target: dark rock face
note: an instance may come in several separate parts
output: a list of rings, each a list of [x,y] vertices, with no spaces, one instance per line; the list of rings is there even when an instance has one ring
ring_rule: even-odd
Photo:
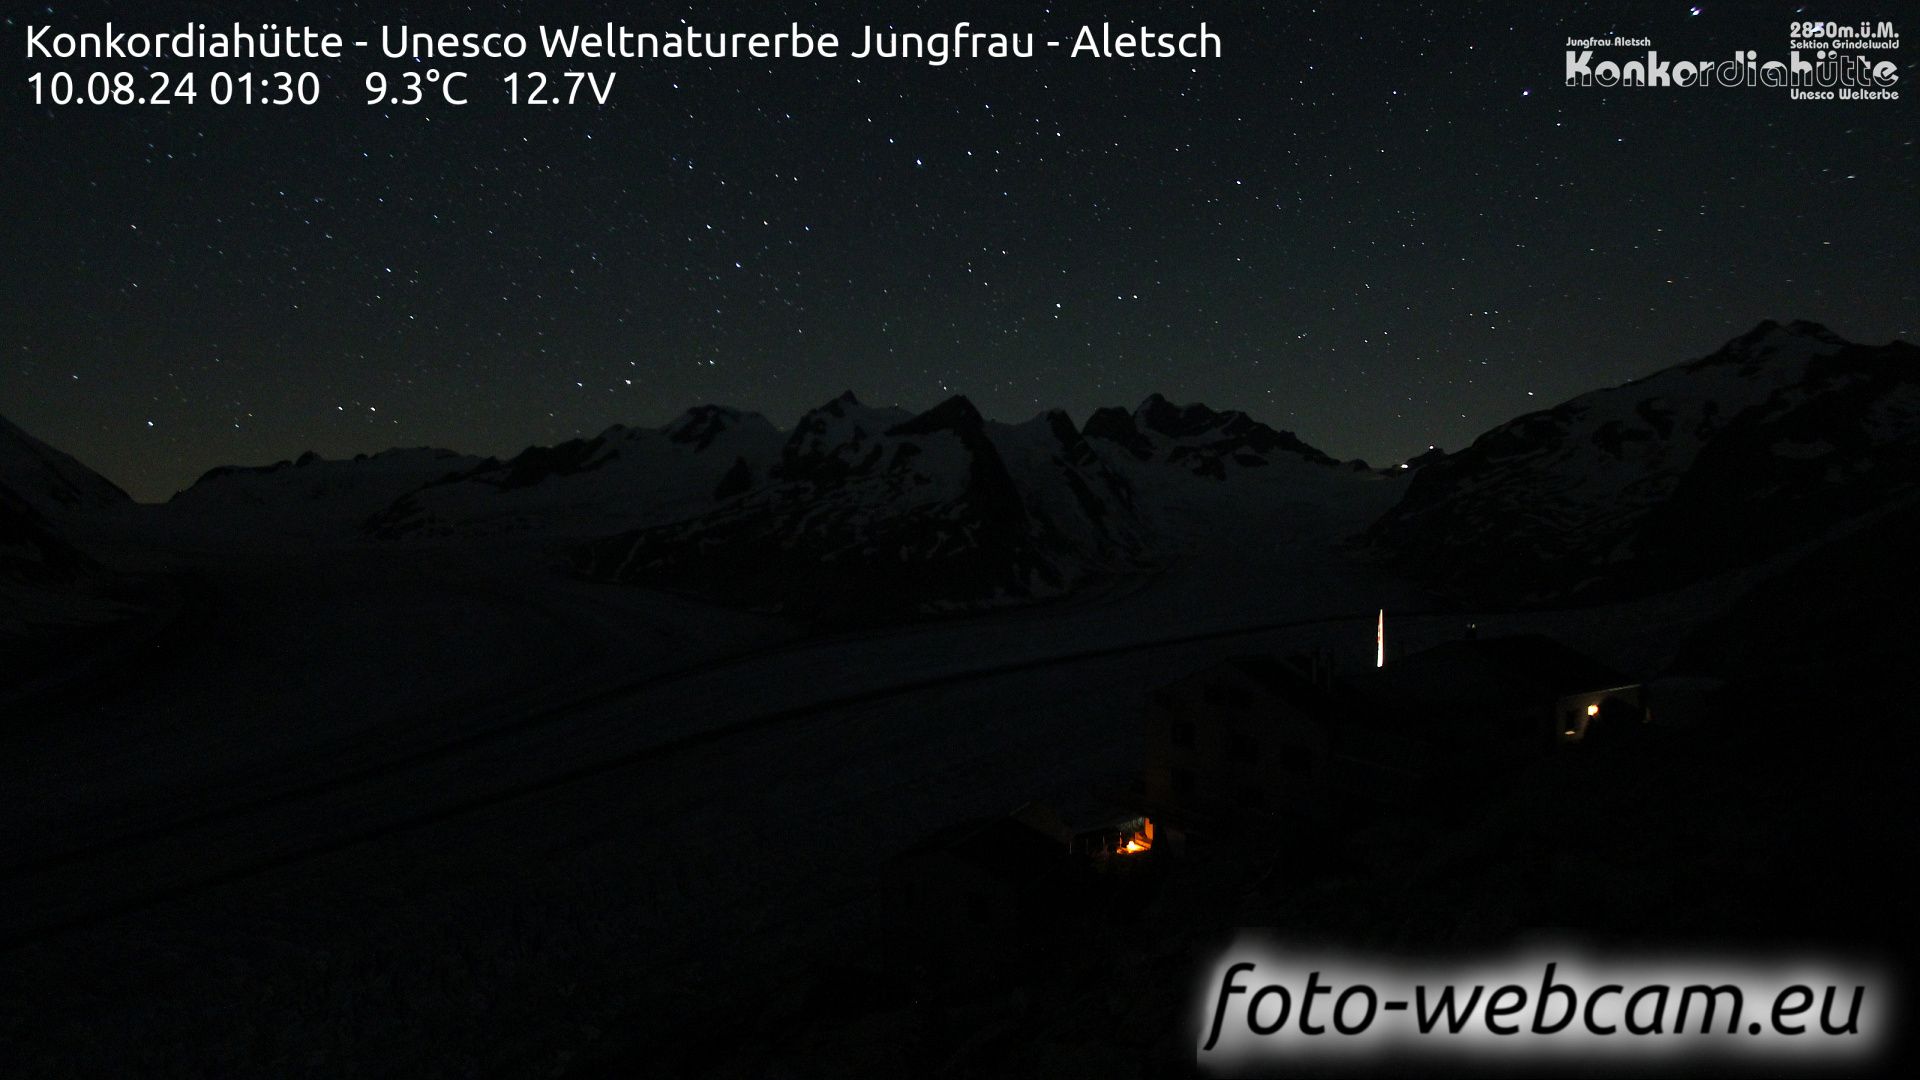
[[[31,505],[9,488],[0,485],[0,586],[66,587],[102,572],[97,563],[59,537],[50,523]]]
[[[717,439],[738,425],[743,415],[739,410],[717,405],[705,405],[692,408],[665,429],[670,440],[676,443],[691,445],[696,451],[705,451]]]
[[[1114,443],[1139,460],[1146,461],[1153,459],[1155,451],[1154,442],[1140,430],[1133,414],[1120,407],[1105,407],[1094,412],[1087,421],[1082,432],[1087,438],[1098,438]]]
[[[1095,411],[1081,431],[1085,437],[1109,442],[1141,462],[1158,460],[1179,466],[1206,478],[1225,479],[1229,465],[1254,469],[1282,460],[1297,460],[1324,465],[1338,465],[1337,461],[1288,432],[1275,430],[1238,411],[1218,412],[1198,403],[1177,407],[1159,394],[1150,395],[1132,414],[1113,406]]]
[[[716,502],[723,501],[745,492],[753,485],[755,477],[753,469],[745,458],[736,458],[734,464],[716,487],[713,497]]]
[[[549,447],[530,447],[505,464],[503,476],[496,478],[502,488],[519,488],[532,486],[557,476],[574,475],[600,468],[619,454],[617,450],[609,450],[604,436],[590,439],[575,439]]]
[[[1505,604],[1613,597],[1669,587],[1763,559],[1823,534],[1834,525],[1913,491],[1920,460],[1920,350],[1899,341],[1878,348],[1847,343],[1815,324],[1766,322],[1711,355],[1624,386],[1591,393],[1490,430],[1466,449],[1423,467],[1402,501],[1368,531],[1369,541],[1388,562],[1478,602]]]

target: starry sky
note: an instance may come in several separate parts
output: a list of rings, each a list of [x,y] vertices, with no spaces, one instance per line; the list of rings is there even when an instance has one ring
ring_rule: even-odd
[[[496,454],[627,424],[659,425],[691,405],[715,401],[759,410],[783,426],[840,391],[920,409],[960,392],[1000,420],[1137,402],[1150,392],[1246,411],[1340,456],[1396,461],[1435,443],[1452,448],[1511,416],[1702,354],[1763,318],[1811,318],[1859,341],[1913,336],[1920,319],[1919,39],[1899,51],[1902,101],[1804,103],[1774,89],[1609,90],[1560,86],[1567,36],[1645,34],[1664,55],[1724,59],[1740,47],[1783,59],[1797,3],[1431,4],[1005,4],[357,4],[53,3],[4,10],[9,95],[0,122],[0,201],[9,256],[0,263],[0,412],[148,500],[164,499],[210,466],[428,444]],[[509,108],[498,76],[563,63],[471,60],[467,107],[365,106],[365,72],[408,68],[376,54],[295,64],[322,74],[325,103],[312,107],[34,107],[23,79],[30,70],[142,67],[142,63],[21,61],[28,21],[79,32],[105,21],[154,31],[244,14],[371,37],[381,22],[467,32],[615,18],[637,29],[781,30],[789,20],[854,39],[863,22],[934,32],[958,20],[1057,37],[1100,19],[1185,30],[1204,18],[1224,42],[1224,59],[969,61],[601,61],[570,66],[619,72],[608,106]],[[1906,5],[1835,3],[1807,15],[1900,20]]]

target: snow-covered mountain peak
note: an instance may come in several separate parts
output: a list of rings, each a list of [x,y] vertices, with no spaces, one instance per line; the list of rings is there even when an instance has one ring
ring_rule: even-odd
[[[914,414],[896,407],[876,408],[862,405],[850,390],[811,411],[801,417],[782,448],[777,473],[782,479],[831,478],[871,463],[879,438],[891,429],[914,418]]]
[[[580,569],[594,577],[691,587],[749,605],[802,612],[922,612],[1013,603],[1061,594],[1097,575],[1138,566],[1145,549],[1129,486],[1092,452],[1064,413],[1055,411],[1020,424],[991,423],[966,397],[954,396],[919,414],[866,407],[847,394],[803,416],[766,483],[739,492],[701,516],[615,536],[581,550]]]
[[[1808,537],[1869,504],[1912,486],[1912,470],[1901,464],[1919,453],[1920,351],[1902,341],[1876,347],[1851,344],[1816,323],[1765,321],[1706,356],[1619,386],[1594,391],[1490,429],[1465,449],[1420,468],[1402,501],[1369,534],[1392,558],[1495,599],[1534,599],[1604,588],[1641,588],[1727,566]]]

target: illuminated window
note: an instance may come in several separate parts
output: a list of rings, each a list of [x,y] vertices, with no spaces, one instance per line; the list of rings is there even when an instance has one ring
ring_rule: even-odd
[[[1154,830],[1152,821],[1147,818],[1142,818],[1138,829],[1128,835],[1122,834],[1117,837],[1113,850],[1115,854],[1122,855],[1136,854],[1150,850],[1152,846]]]

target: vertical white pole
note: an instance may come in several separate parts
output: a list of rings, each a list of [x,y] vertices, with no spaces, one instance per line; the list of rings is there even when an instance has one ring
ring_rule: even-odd
[[[1384,608],[1379,611],[1376,634],[1376,668],[1384,667]]]

